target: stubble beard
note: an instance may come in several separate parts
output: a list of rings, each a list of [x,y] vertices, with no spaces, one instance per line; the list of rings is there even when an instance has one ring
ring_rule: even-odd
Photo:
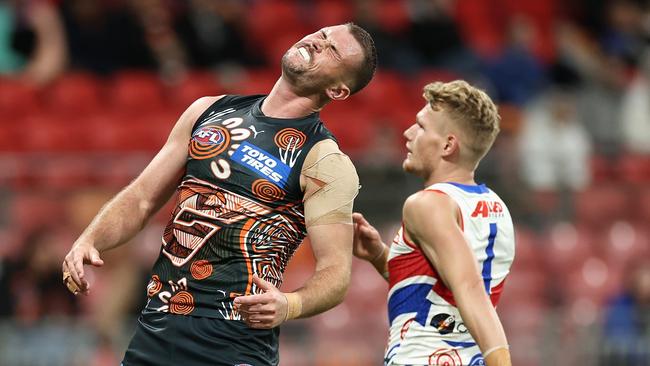
[[[330,78],[323,78],[322,75],[310,74],[308,68],[303,64],[294,62],[290,57],[290,49],[282,56],[281,64],[283,76],[294,88],[297,93],[301,95],[307,95],[324,94],[325,89],[330,81]]]

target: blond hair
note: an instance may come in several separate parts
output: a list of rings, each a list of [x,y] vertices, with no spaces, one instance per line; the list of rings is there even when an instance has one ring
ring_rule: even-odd
[[[469,157],[475,165],[484,157],[492,145],[499,131],[500,116],[494,103],[485,92],[461,80],[449,82],[434,82],[425,86],[423,95],[434,110],[444,110],[455,125],[459,126],[465,140],[463,145],[469,148]]]

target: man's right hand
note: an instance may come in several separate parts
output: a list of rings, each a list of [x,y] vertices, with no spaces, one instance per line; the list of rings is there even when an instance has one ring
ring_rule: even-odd
[[[353,254],[358,258],[371,262],[382,255],[385,247],[377,230],[364,218],[362,214],[356,212],[352,215],[354,226]]]
[[[85,277],[83,265],[88,264],[98,267],[102,266],[104,263],[99,254],[98,250],[91,244],[81,241],[77,241],[65,257],[65,259],[62,265],[63,281],[69,291],[76,295],[80,293],[87,295],[91,287]]]

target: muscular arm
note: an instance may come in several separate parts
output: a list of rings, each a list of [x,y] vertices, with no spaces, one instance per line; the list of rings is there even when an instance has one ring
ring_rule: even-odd
[[[290,293],[282,293],[267,282],[255,276],[253,280],[266,293],[247,296],[241,296],[235,299],[235,305],[245,322],[252,328],[272,328],[289,319],[307,317],[323,312],[342,302],[350,282],[353,232],[352,219],[352,202],[358,191],[358,176],[349,158],[340,152],[333,141],[323,141],[314,146],[306,158],[301,176],[301,181],[304,192],[305,217],[308,235],[316,262],[315,274],[299,289]]]
[[[342,302],[350,282],[353,232],[352,219],[352,211],[353,201],[357,194],[359,181],[354,166],[347,156],[340,152],[337,145],[331,140],[325,140],[315,145],[306,158],[303,168],[301,180],[304,184],[305,197],[304,202],[308,236],[316,262],[315,274],[300,289],[294,292],[302,305],[299,317],[307,317],[326,311]]]
[[[443,281],[452,291],[462,318],[469,331],[480,347],[481,351],[485,353],[496,348],[507,345],[507,340],[499,318],[485,291],[483,281],[479,273],[478,263],[464,237],[457,218],[458,209],[454,201],[446,195],[439,193],[422,191],[413,195],[406,201],[403,211],[405,229],[411,240],[417,243],[440,275]],[[494,366],[498,363],[486,363]]]
[[[142,229],[149,219],[172,195],[183,173],[187,157],[187,145],[190,138],[192,125],[204,110],[220,97],[205,97],[194,102],[181,116],[172,130],[166,143],[140,175],[106,204],[74,243],[63,264],[63,271],[70,273],[71,279],[81,293],[87,293],[89,285],[84,276],[83,263],[100,265],[104,263],[99,258],[99,253],[122,244],[126,242]]]

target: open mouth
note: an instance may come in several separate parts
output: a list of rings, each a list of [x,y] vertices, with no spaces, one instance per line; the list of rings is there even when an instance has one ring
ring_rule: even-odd
[[[299,47],[298,50],[300,54],[306,62],[310,62],[311,58],[311,56],[309,52],[306,47]]]

